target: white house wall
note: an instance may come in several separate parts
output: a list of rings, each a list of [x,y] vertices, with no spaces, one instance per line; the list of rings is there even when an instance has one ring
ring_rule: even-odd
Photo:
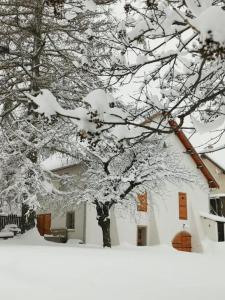
[[[85,243],[90,244],[102,245],[102,234],[100,226],[99,227],[96,219],[97,215],[95,206],[92,204],[87,204],[86,209],[86,226]]]
[[[38,213],[51,213],[51,229],[65,229],[67,228],[66,221],[66,212],[68,211],[72,212],[73,211],[75,215],[75,224],[74,229],[68,229],[68,238],[71,239],[78,239],[82,241],[86,240],[85,239],[85,228],[84,224],[85,218],[85,205],[86,204],[82,203],[80,205],[75,207],[71,207],[66,211],[60,213],[60,214],[54,211],[46,210],[41,211]]]
[[[167,183],[164,187],[165,191],[165,195],[161,196],[153,193],[152,202],[153,202],[154,216],[158,233],[158,239],[161,244],[170,244],[177,233],[184,230],[188,232],[192,235],[192,243],[193,251],[201,251],[201,241],[204,237],[204,233],[201,221],[200,214],[199,216],[200,211],[207,211],[208,205],[208,194],[204,191],[196,186],[191,187],[187,184],[183,183],[184,184],[174,185]],[[187,212],[188,216],[187,220],[179,220],[179,200],[178,193],[183,192],[187,194]],[[154,234],[150,236],[154,241],[156,233],[152,233]],[[151,233],[151,226],[149,230]]]
[[[207,238],[213,241],[218,241],[218,235],[217,222],[214,221],[206,218],[202,218],[202,222],[204,230],[205,233]]]
[[[111,209],[111,233],[112,245],[124,244],[125,243],[136,245],[137,243],[137,226],[145,226],[147,230],[147,245],[154,245],[159,243],[172,245],[170,244],[176,234],[183,230],[188,231],[192,236],[192,243],[193,251],[201,251],[201,241],[205,236],[199,212],[202,211],[208,211],[208,192],[196,186],[189,186],[189,184],[185,184],[173,185],[168,183],[164,186],[165,194],[163,197],[151,192],[152,197],[149,199],[150,203],[148,207],[149,213],[137,212],[135,215],[127,213],[122,214],[116,209],[118,208]],[[86,243],[102,245],[102,235],[101,228],[98,226],[96,218],[96,210],[94,206],[88,206],[87,210]],[[188,216],[188,220],[179,220],[179,206],[178,193],[183,192],[187,193]]]
[[[212,191],[212,195],[223,194],[225,194],[225,175],[222,169],[219,168],[212,162],[207,158],[203,158],[203,160],[205,164],[213,176],[216,180],[219,185],[219,189],[216,189]]]
[[[147,232],[146,237],[146,244],[149,245],[149,221],[150,223],[149,213],[142,212],[138,212],[132,213],[132,209],[131,211],[123,212],[121,212],[121,208],[119,209],[115,207],[112,211],[111,214],[112,225],[111,226],[111,232],[113,233],[112,238],[112,244],[122,244],[126,243],[134,245],[138,244],[137,243],[137,228],[138,226],[142,226],[146,227]]]
[[[112,245],[117,245],[126,243],[134,245],[138,244],[137,243],[137,226],[147,226],[147,245],[151,244],[150,243],[148,234],[150,218],[148,213],[138,212],[134,215],[130,213],[121,212],[121,209],[115,207],[110,210],[111,224],[111,229],[110,227]],[[87,218],[86,227],[86,238],[85,242],[89,244],[93,244],[102,245],[102,231],[97,222],[96,217],[96,209],[94,205],[88,204],[86,211],[86,220]]]
[[[202,222],[200,216],[201,211],[209,212],[209,191],[208,184],[205,178],[197,168],[195,163],[189,155],[185,154],[186,150],[175,135],[171,135],[167,141],[168,145],[173,145],[174,151],[179,152],[182,158],[182,164],[196,175],[197,181],[196,183],[182,182],[180,181],[175,184],[168,182],[161,187],[161,195],[153,191],[147,191],[150,204],[148,208],[149,212],[147,213],[140,212],[135,215],[137,216],[129,216],[123,217],[116,213],[116,208],[113,213],[112,224],[112,243],[121,243],[125,242],[136,245],[137,241],[137,226],[147,226],[147,245],[153,245],[158,243],[165,244],[170,244],[177,233],[184,230],[189,232],[192,236],[192,243],[193,251],[201,251],[201,241],[205,236]],[[179,192],[187,193],[188,219],[186,220],[179,220],[179,200],[178,196]],[[143,217],[137,218],[138,214]]]
[[[205,225],[200,216],[200,212],[209,212],[209,190],[207,181],[189,154],[186,154],[186,150],[177,137],[173,134],[168,136],[167,141],[168,147],[172,147],[173,151],[181,155],[182,164],[188,169],[196,175],[197,182],[192,184],[180,181],[175,184],[167,182],[161,187],[161,195],[153,191],[147,191],[149,200],[148,213],[138,212],[130,215],[125,212],[125,216],[121,215],[118,208],[111,209],[111,236],[113,245],[125,243],[136,245],[137,241],[137,226],[147,226],[147,245],[154,245],[159,243],[164,244],[170,244],[177,233],[183,230],[188,231],[192,236],[192,243],[193,251],[201,251],[201,240],[205,237],[204,228]],[[93,244],[102,245],[102,232],[97,223],[96,216],[96,210],[95,206],[87,203],[86,208],[76,209],[75,223],[75,232],[69,232],[69,238],[79,238],[89,244]],[[187,194],[188,216],[188,220],[179,220],[179,202],[178,193],[182,192]],[[52,219],[52,227],[66,227],[66,215]],[[215,232],[210,233],[213,237]]]
[[[68,232],[68,238],[71,239],[78,239],[82,241],[86,240],[85,239],[85,234],[84,230],[85,230],[84,224],[85,218],[85,203],[81,204],[77,207],[76,207],[74,211],[75,213],[75,224],[74,229],[69,229]]]
[[[167,182],[163,188],[163,197],[153,192],[153,203],[155,218],[158,229],[160,243],[170,244],[176,234],[183,230],[188,231],[192,236],[192,243],[193,251],[201,251],[201,241],[204,237],[204,232],[200,216],[200,211],[209,212],[209,190],[207,181],[199,169],[198,170],[195,163],[189,154],[186,154],[186,150],[177,137],[174,134],[167,137],[167,141],[168,147],[172,147],[176,153],[180,153],[182,159],[181,163],[191,172],[196,175],[197,182],[191,184],[187,182],[182,182],[180,181],[175,184]],[[187,194],[188,220],[179,220],[179,202],[178,193],[183,192]]]
[[[51,224],[51,229],[65,228],[67,227],[66,222],[66,212],[73,212],[74,210],[75,216],[75,224],[74,229],[68,229],[68,238],[71,239],[78,239],[82,241],[85,241],[85,214],[86,209],[85,208],[86,204],[82,203],[78,204],[80,205],[73,204],[75,205],[71,205],[65,210],[67,211],[61,211],[60,214],[59,214],[55,212],[52,213]],[[79,184],[79,179],[82,175],[85,169],[85,168],[82,164],[78,164],[76,165],[70,166],[54,171],[59,175],[76,175],[76,184]],[[58,183],[56,182],[56,187]]]

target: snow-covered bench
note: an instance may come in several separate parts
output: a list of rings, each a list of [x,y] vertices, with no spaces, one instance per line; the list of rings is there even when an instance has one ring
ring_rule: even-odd
[[[60,228],[56,229],[51,229],[51,235],[47,235],[47,234],[44,235],[44,239],[50,241],[61,243],[66,243],[68,238],[67,233],[67,229],[65,228]]]
[[[15,224],[7,224],[0,232],[0,238],[6,239],[11,238],[13,238],[16,234],[21,233],[21,229]]]
[[[18,227],[16,224],[7,224],[6,226],[5,224],[4,230],[3,228],[1,232],[11,232],[15,235],[19,233],[21,233],[21,229],[19,228]]]
[[[0,232],[0,238],[6,239],[11,238],[15,237],[14,236],[14,233],[9,231],[2,231],[4,232]]]

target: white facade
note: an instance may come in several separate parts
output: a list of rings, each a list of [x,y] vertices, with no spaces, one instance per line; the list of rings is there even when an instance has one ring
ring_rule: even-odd
[[[188,170],[192,172],[195,179],[195,183],[191,183],[181,181],[176,183],[165,182],[164,186],[161,189],[161,194],[154,191],[147,191],[148,197],[148,212],[135,212],[134,214],[122,213],[117,206],[111,209],[111,233],[112,245],[116,245],[126,243],[137,245],[137,230],[139,226],[146,228],[146,245],[165,244],[170,244],[175,236],[180,232],[185,231],[191,234],[192,240],[192,250],[197,252],[202,250],[201,242],[205,237],[210,236],[214,239],[215,232],[208,234],[206,230],[206,221],[200,217],[200,212],[209,212],[209,189],[207,179],[197,167],[195,162],[187,152],[185,148],[179,139],[174,133],[168,136],[166,143],[169,147],[173,147],[175,152],[180,154],[183,164]],[[102,235],[101,228],[97,225],[95,205],[90,204],[83,204],[74,209],[75,215],[75,224],[74,229],[68,229],[68,238],[81,239],[84,243],[102,245]],[[179,192],[186,193],[187,199],[187,220],[180,220],[179,217]],[[52,228],[66,228],[66,212],[60,216],[52,215]],[[73,166],[69,171],[74,172]],[[215,231],[213,225],[210,230]]]
[[[211,158],[211,155],[207,155],[203,154],[202,158],[205,164],[219,185],[219,188],[211,191],[210,196],[211,206],[210,210],[213,214],[206,215],[202,213],[202,218],[204,226],[204,230],[208,238],[214,241],[225,241],[225,205],[224,207],[225,201],[225,169],[221,166]],[[212,205],[212,204],[212,200],[218,205],[216,211]]]

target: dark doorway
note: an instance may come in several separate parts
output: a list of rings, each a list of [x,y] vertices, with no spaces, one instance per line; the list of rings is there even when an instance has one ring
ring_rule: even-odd
[[[147,228],[143,226],[138,226],[137,231],[137,246],[146,246],[147,236]]]
[[[75,229],[75,212],[73,211],[69,212],[67,212],[66,217],[66,225],[67,229]]]
[[[218,241],[221,242],[225,240],[224,237],[224,223],[222,222],[217,222],[218,234]]]

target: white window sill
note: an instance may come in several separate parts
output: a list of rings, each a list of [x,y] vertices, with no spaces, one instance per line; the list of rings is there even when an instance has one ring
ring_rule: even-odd
[[[74,232],[76,230],[74,229],[67,229],[68,232]]]

